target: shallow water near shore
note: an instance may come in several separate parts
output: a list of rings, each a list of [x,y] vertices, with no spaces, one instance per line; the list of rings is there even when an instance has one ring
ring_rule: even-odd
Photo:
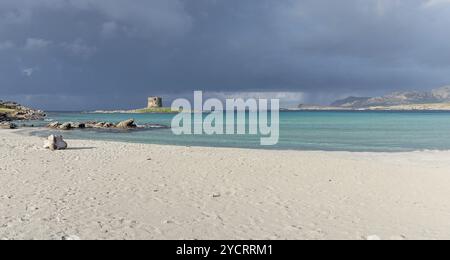
[[[94,140],[101,140],[170,145],[218,147],[227,147],[261,149],[294,150],[339,151],[366,152],[400,152],[424,150],[450,150],[450,112],[344,112],[340,111],[314,112],[280,112],[280,139],[278,144],[273,146],[260,146],[260,135],[174,135],[170,129],[151,129],[144,131],[111,131],[77,130],[61,132],[66,138]],[[51,112],[45,121],[29,122],[37,126],[45,126],[49,121],[70,122],[100,121],[117,122],[131,118],[135,119],[138,124],[158,124],[170,126],[174,114],[92,114],[73,112]],[[33,131],[33,135],[45,136],[56,131]]]

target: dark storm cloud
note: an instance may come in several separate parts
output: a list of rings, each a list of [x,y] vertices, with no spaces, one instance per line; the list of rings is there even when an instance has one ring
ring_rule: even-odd
[[[450,39],[447,32],[450,21],[450,0],[342,0],[108,0],[1,0],[0,6],[0,98],[9,97],[30,104],[52,109],[130,108],[144,102],[145,96],[155,94],[171,97],[185,95],[198,88],[220,96],[264,92],[283,92],[278,95],[293,102],[301,97],[314,101],[326,101],[345,94],[379,94],[395,89],[419,89],[435,87],[450,83]]]

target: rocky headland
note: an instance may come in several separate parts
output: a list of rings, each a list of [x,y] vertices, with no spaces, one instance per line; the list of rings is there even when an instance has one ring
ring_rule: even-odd
[[[13,129],[17,127],[16,123],[12,123],[12,121],[36,120],[40,120],[44,119],[46,115],[44,111],[34,109],[23,106],[15,102],[7,101],[0,101],[0,129]]]

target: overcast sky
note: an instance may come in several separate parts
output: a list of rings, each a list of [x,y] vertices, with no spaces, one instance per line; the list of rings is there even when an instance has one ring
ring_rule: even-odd
[[[450,0],[166,0],[0,0],[0,99],[12,99],[44,109],[111,109],[144,107],[148,95],[161,95],[168,99],[192,95],[193,90],[206,90],[209,96],[242,96],[281,97],[284,104],[326,102],[348,95],[378,95],[394,90],[429,89],[450,84]]]

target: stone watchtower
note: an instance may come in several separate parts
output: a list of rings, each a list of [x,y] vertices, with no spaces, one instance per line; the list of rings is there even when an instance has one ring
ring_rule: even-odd
[[[148,100],[148,108],[161,108],[162,106],[162,98],[160,97],[149,97]]]

